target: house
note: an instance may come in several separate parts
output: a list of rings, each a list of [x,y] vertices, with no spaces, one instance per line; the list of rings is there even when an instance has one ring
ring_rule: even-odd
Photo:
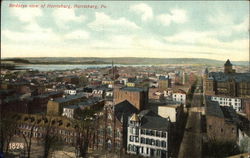
[[[173,101],[178,102],[176,103],[181,103],[185,105],[186,103],[186,92],[184,90],[178,89],[178,90],[173,92],[172,97]]]
[[[171,122],[171,123],[175,123],[179,121],[183,115],[184,111],[183,109],[183,105],[181,104],[176,104],[172,105],[166,105],[158,106],[158,115],[159,115],[164,118],[169,118]]]
[[[75,111],[80,108],[79,107],[78,105],[72,105],[70,106],[64,107],[63,110],[62,116],[66,116],[68,118],[73,119],[75,115]]]
[[[226,106],[231,107],[238,112],[241,112],[242,110],[242,99],[240,98],[229,97],[217,96],[211,96],[211,100],[213,101],[217,101],[218,102],[220,106]]]
[[[166,158],[168,157],[169,149],[169,138],[170,124],[169,120],[160,116],[149,110],[143,110],[139,114],[133,113],[129,118],[128,125],[127,142],[127,153],[132,154],[138,155],[146,157]]]

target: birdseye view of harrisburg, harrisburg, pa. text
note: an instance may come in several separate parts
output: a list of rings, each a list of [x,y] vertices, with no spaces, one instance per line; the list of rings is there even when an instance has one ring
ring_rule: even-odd
[[[0,158],[250,158],[250,82],[249,23],[249,1],[92,1],[39,1],[21,0],[17,1],[1,0],[1,9],[0,114]]]

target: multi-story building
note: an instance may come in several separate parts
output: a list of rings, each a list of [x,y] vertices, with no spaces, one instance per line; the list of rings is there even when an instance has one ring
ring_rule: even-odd
[[[132,105],[133,105],[139,110],[141,110],[145,108],[148,103],[148,89],[144,88],[130,87],[125,87],[123,88],[116,88],[114,92],[114,100],[115,104],[119,103],[125,100],[129,101]]]
[[[211,96],[211,100],[213,101],[217,101],[218,102],[220,106],[226,106],[231,107],[238,112],[241,112],[242,110],[242,99],[240,98],[227,97],[219,96]]]
[[[74,144],[76,140],[77,132],[76,132],[74,124],[69,120],[67,118],[54,116],[37,115],[21,114],[13,114],[12,120],[13,119],[17,123],[17,127],[14,133],[18,136],[23,137],[23,135],[27,137],[31,135],[32,133],[32,139],[40,140],[44,138],[46,134],[55,135],[61,138],[62,141],[67,144]]]
[[[221,95],[233,97],[246,97],[250,98],[250,73],[236,73],[234,69],[232,69],[232,65],[230,61],[228,59],[227,61],[224,65],[224,72],[210,72],[210,74],[207,70],[204,75],[205,89],[205,94],[208,95]]]
[[[171,79],[169,77],[163,76],[159,76],[158,84],[158,88],[161,90],[165,90],[170,87],[171,87]]]
[[[170,125],[169,120],[161,117],[153,112],[148,110],[143,110],[145,111],[142,111],[138,114],[134,114],[129,117],[127,139],[127,153],[139,155],[147,157],[166,158],[168,157],[169,151],[169,137]]]
[[[227,141],[232,141],[236,142],[237,138],[237,124],[239,123],[239,119],[235,111],[233,108],[225,106],[220,106],[218,102],[216,101],[211,101],[208,99],[206,99],[206,129],[208,138],[212,140]]]
[[[175,104],[173,105],[166,105],[158,106],[158,115],[159,115],[164,118],[169,118],[171,122],[171,123],[175,123],[179,122],[179,119],[180,121],[182,117],[184,112],[183,105],[181,104]]]
[[[138,112],[137,108],[129,102],[126,100],[124,101],[119,103],[115,105],[110,104],[110,105],[106,104],[103,112],[101,112],[96,123],[97,129],[95,134],[95,141],[93,145],[93,149],[98,150],[105,150],[114,152],[119,153],[125,153],[127,145],[127,128],[128,118],[131,114],[136,113]]]
[[[72,105],[70,106],[64,107],[63,110],[62,116],[66,116],[68,118],[73,119],[75,115],[75,111],[80,108],[79,107],[78,105]]]
[[[81,102],[85,100],[86,100],[86,95],[84,93],[80,93],[77,95],[63,96],[62,98],[58,98],[54,99],[48,101],[47,108],[47,114],[52,115],[61,115],[63,111],[63,107],[77,103]]]
[[[185,106],[186,102],[186,92],[180,89],[178,90],[173,92],[172,97],[173,101],[184,104]]]

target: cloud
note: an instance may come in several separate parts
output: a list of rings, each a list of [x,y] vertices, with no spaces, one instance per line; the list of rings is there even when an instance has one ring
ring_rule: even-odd
[[[184,45],[191,44],[197,46],[201,46],[201,45],[209,47],[217,48],[221,48],[229,50],[235,49],[236,50],[244,50],[248,49],[249,43],[249,39],[244,39],[234,40],[226,42],[221,41],[217,39],[218,33],[217,31],[207,31],[203,32],[193,31],[182,31],[184,32],[177,33],[171,36],[164,37],[164,38],[167,42],[176,43],[181,45],[186,44]]]
[[[241,19],[241,20],[239,23],[235,22],[239,20],[237,19],[233,16],[228,13],[223,12],[219,11],[217,11],[212,15],[208,16],[208,22],[214,26],[217,27],[218,33],[223,36],[230,36],[235,33],[239,33],[244,32],[244,33],[248,32],[249,28],[249,16],[246,17]]]
[[[58,8],[59,9],[55,9],[52,14],[57,25],[59,26],[66,27],[65,24],[69,22],[84,22],[86,19],[87,18],[83,15],[78,16],[75,14],[75,10],[74,9],[70,9]]]
[[[85,31],[81,30],[76,30],[70,33],[67,33],[64,37],[66,38],[64,39],[75,40],[79,40],[84,39],[82,40],[89,39],[89,33]]]
[[[53,33],[50,29],[46,29],[44,30],[35,32],[19,32],[7,30],[3,30],[2,33],[5,37],[13,41],[20,42],[20,43],[25,42],[36,42],[41,41],[39,42],[44,42],[48,43],[52,41],[58,41],[59,39],[57,35]]]
[[[41,9],[39,8],[11,8],[10,10],[10,14],[18,18],[20,21],[25,22],[33,22],[37,17],[41,17],[43,14]]]
[[[233,30],[240,32],[248,32],[249,30],[249,17],[246,17],[241,23],[237,24],[236,23],[233,27]]]
[[[188,19],[186,11],[182,9],[172,9],[171,11],[170,9],[170,14],[161,14],[156,17],[157,20],[162,24],[166,26],[170,25],[172,23],[179,23],[179,24],[187,22]]]
[[[118,30],[127,29],[137,29],[141,28],[134,23],[130,21],[123,17],[118,19],[113,19],[109,16],[104,13],[95,12],[95,21],[92,22],[88,24],[89,27],[94,30],[98,31],[107,30],[111,31],[115,29],[120,29]]]
[[[132,11],[136,13],[137,15],[141,15],[141,20],[143,21],[147,21],[152,19],[153,17],[153,11],[152,9],[149,5],[142,3],[138,4],[137,4],[130,7],[130,11]]]

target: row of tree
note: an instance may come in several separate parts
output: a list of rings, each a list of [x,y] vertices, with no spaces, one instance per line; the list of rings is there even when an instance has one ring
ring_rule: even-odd
[[[85,109],[78,112],[78,120],[72,120],[73,127],[75,128],[76,135],[75,140],[73,145],[75,149],[76,157],[85,157],[89,146],[89,141],[93,135],[95,124],[95,119],[98,115],[97,114],[103,107],[96,108],[98,107],[92,107],[94,108]],[[4,112],[1,109],[0,124],[0,153],[4,153],[4,155],[9,155],[9,146],[12,140],[15,135],[18,128],[18,117],[13,117],[20,115],[15,113],[15,115]],[[40,141],[43,149],[42,154],[44,158],[46,158],[55,150],[60,150],[63,146],[63,140],[55,133],[52,121],[52,117],[46,116],[46,124],[44,128],[43,136]],[[24,153],[25,157],[29,158],[32,157],[33,133],[35,129],[37,122],[33,121],[30,125],[31,126],[29,134],[20,133],[22,134],[18,136],[23,138],[25,147]]]

